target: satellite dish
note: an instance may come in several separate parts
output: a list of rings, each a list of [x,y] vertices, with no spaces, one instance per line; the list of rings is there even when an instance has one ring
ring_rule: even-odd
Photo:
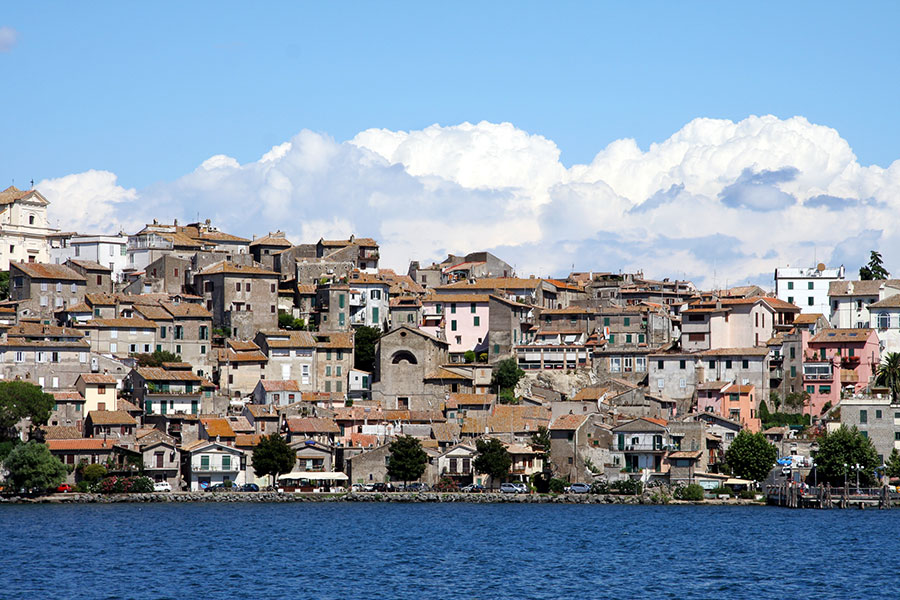
[[[823,263],[818,263],[817,267],[817,271],[821,273],[822,272],[826,269],[826,265]]]

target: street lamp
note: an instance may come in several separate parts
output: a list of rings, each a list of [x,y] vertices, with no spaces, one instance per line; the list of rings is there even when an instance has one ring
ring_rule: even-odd
[[[843,464],[844,470],[844,493],[847,493],[847,489],[848,467],[849,465],[846,463]]]
[[[859,472],[861,468],[861,467],[858,463],[855,465],[856,473],[856,493],[859,494]]]

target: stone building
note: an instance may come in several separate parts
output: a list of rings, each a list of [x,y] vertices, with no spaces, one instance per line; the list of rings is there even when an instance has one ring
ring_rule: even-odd
[[[372,398],[386,408],[395,408],[406,403],[407,408],[414,410],[428,410],[434,408],[437,402],[443,401],[443,391],[435,386],[424,383],[426,376],[439,369],[449,361],[448,344],[415,328],[402,325],[381,337],[376,347],[376,380],[372,387]]]
[[[17,303],[19,317],[37,317],[49,323],[53,320],[55,311],[81,303],[85,297],[86,279],[79,273],[63,265],[14,262],[10,264],[10,299]]]
[[[204,297],[207,309],[211,312],[214,327],[229,328],[232,337],[239,339],[251,339],[260,330],[273,329],[277,327],[277,298],[279,274],[257,266],[243,266],[226,261],[222,261],[205,268],[194,276],[195,290]]]

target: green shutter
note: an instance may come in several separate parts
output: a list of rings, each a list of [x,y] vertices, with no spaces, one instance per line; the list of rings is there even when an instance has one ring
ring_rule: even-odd
[[[339,308],[344,308],[345,306],[345,295],[343,294],[339,294],[339,300],[338,305],[339,303]]]
[[[372,318],[373,322],[377,325],[379,321],[379,308],[377,307],[373,307],[372,310]]]

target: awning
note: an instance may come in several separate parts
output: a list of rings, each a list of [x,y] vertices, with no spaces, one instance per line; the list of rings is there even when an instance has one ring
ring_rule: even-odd
[[[730,478],[725,481],[725,485],[752,485],[755,481],[750,480],[735,478]]]
[[[307,479],[312,480],[348,480],[348,476],[341,472],[291,472],[278,477],[279,480]]]

